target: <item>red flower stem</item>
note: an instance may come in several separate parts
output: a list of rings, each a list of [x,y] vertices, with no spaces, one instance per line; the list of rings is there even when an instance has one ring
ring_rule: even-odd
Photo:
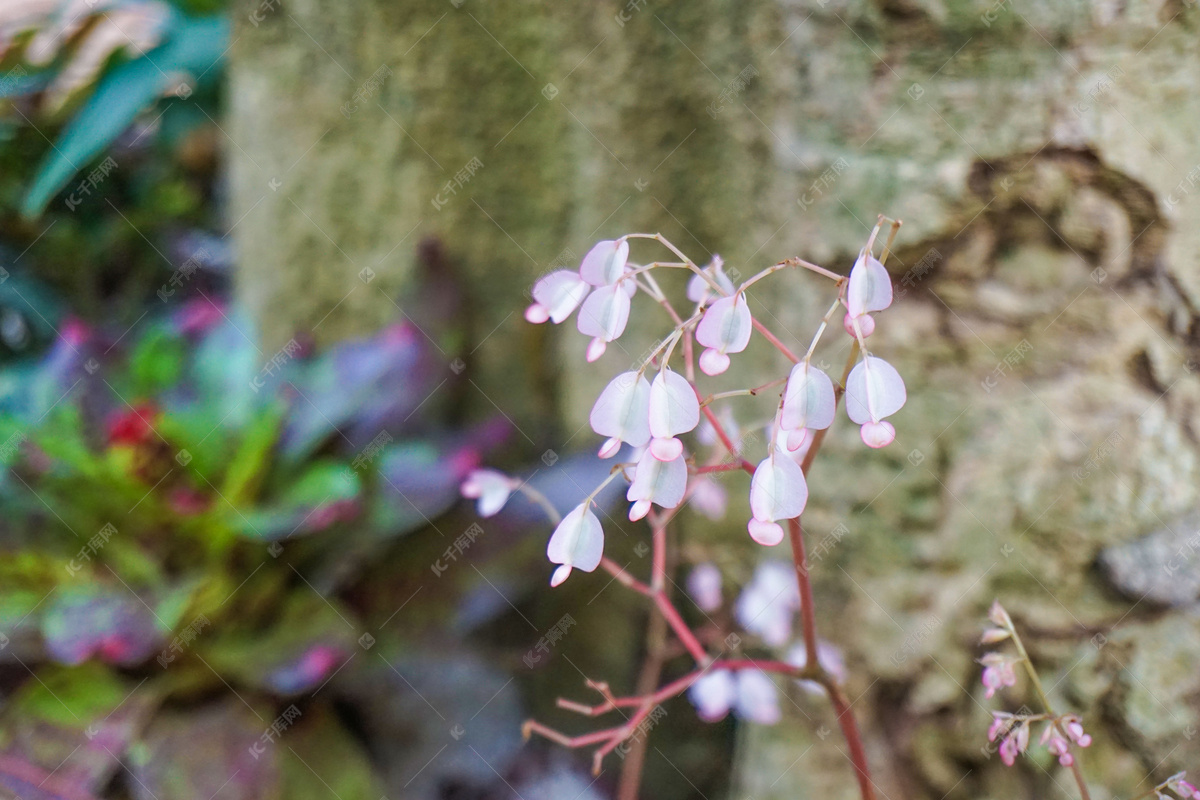
[[[788,348],[762,323],[756,317],[752,321],[754,328],[786,357],[794,364],[799,362],[800,359]]]

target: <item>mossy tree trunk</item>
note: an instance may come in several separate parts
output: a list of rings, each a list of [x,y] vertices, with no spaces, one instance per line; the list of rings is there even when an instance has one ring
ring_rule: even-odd
[[[1117,596],[1093,567],[1101,549],[1167,526],[1198,505],[1196,309],[1200,307],[1200,171],[1197,11],[1182,3],[748,2],[533,4],[292,0],[253,24],[254,3],[239,6],[228,127],[241,294],[276,344],[300,330],[327,341],[370,331],[399,313],[420,239],[437,235],[469,286],[472,407],[512,418],[532,453],[591,445],[575,432],[606,372],[583,367],[581,336],[524,325],[519,317],[532,279],[559,264],[573,265],[596,238],[659,229],[699,261],[718,251],[744,276],[789,254],[846,266],[879,212],[906,220],[892,273],[905,294],[880,322],[876,344],[909,378],[910,406],[896,418],[899,441],[884,454],[864,454],[843,426],[814,469],[808,527],[815,538],[843,523],[851,530],[815,568],[826,635],[845,650],[881,788],[889,797],[995,797],[1051,791],[1044,771],[1003,771],[985,754],[974,640],[988,602],[999,596],[1033,632],[1032,644],[1063,704],[1086,714],[1097,740],[1084,765],[1095,784],[1127,796],[1149,772],[1159,778],[1200,758],[1193,730],[1199,646],[1190,618]],[[738,790],[746,797],[852,796],[853,782],[835,736],[821,738],[799,712],[783,727],[745,731]],[[776,328],[806,343],[817,301],[802,281],[777,281],[751,303]],[[637,324],[606,361],[613,369],[635,359],[648,343]],[[743,358],[739,374],[776,362],[767,353]],[[721,545],[744,541],[736,508]],[[819,705],[797,697],[807,714],[835,729]]]

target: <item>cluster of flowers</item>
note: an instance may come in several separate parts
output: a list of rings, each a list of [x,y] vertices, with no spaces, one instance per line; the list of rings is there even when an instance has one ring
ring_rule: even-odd
[[[735,288],[718,257],[703,270],[689,261],[637,265],[629,262],[630,238],[662,238],[635,233],[621,239],[600,241],[586,254],[578,271],[562,269],[545,275],[535,284],[525,318],[534,323],[566,321],[578,308],[577,328],[591,339],[586,350],[587,361],[594,361],[625,331],[634,297],[641,288],[659,304],[669,305],[651,273],[655,268],[686,268],[693,272],[686,295],[696,308],[688,319],[677,318],[675,327],[639,368],[618,374],[601,393],[588,417],[593,431],[605,438],[598,455],[610,459],[626,444],[634,450],[628,466],[617,472],[629,478],[630,520],[642,519],[654,504],[667,510],[679,506],[689,494],[690,467],[681,436],[697,430],[702,414],[701,395],[692,380],[670,367],[677,345],[689,336],[705,349],[698,359],[700,370],[711,377],[726,372],[732,355],[745,350],[755,326],[745,294],[747,287],[776,269],[772,267]],[[810,362],[814,348],[826,326],[823,322],[806,355],[790,371],[774,421],[765,459],[758,464],[751,481],[749,534],[755,541],[768,546],[780,543],[785,535],[779,521],[799,517],[807,504],[808,490],[801,462],[815,432],[832,425],[838,398],[831,378]],[[868,247],[859,256],[847,280],[825,272],[839,284],[836,308],[845,307],[844,328],[859,341],[863,356],[846,378],[845,393],[847,416],[861,427],[861,439],[872,448],[892,443],[896,430],[885,418],[896,413],[907,400],[904,382],[892,365],[868,353],[864,341],[874,330],[873,314],[892,304],[892,280]],[[558,565],[550,584],[560,585],[574,569],[591,572],[601,563],[605,534],[592,508],[595,492],[562,519],[547,545],[549,559]],[[468,496],[477,490],[472,482]]]
[[[785,662],[798,669],[806,667],[807,657],[803,641],[787,645],[792,638],[794,620],[801,601],[792,564],[772,560],[760,564],[750,582],[744,586],[734,605],[734,616],[742,629],[761,638],[764,644],[772,648],[787,648]],[[722,719],[732,710],[738,718],[762,724],[775,724],[781,717],[777,685],[771,677],[758,669],[727,670],[718,668],[709,670],[688,688],[688,696],[701,718],[710,722]],[[702,562],[689,573],[686,589],[698,607],[707,613],[717,612],[724,603],[721,572],[714,564]],[[818,641],[818,658],[823,667],[840,683],[846,678],[842,654],[830,643]],[[800,680],[796,683],[806,692],[820,694],[824,691],[820,685],[808,680]]]

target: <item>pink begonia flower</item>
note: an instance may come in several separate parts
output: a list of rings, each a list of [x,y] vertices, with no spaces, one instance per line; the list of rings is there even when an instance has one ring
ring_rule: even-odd
[[[688,698],[695,707],[700,718],[708,722],[715,722],[725,717],[736,701],[737,691],[737,683],[731,671],[721,669],[712,670],[695,681],[688,689]]]
[[[1084,731],[1081,719],[1076,715],[1066,715],[1060,720],[1068,737],[1080,747],[1085,748],[1089,746],[1092,742],[1092,737]]]
[[[987,736],[989,742],[994,742],[1000,735],[1007,734],[1013,723],[1013,715],[1006,712],[993,711],[993,721],[988,730]]]
[[[789,431],[805,428],[816,430],[828,428],[834,420],[836,405],[833,383],[827,374],[807,361],[801,361],[792,368],[786,386],[779,427]]]
[[[686,584],[688,594],[702,611],[712,612],[721,607],[723,601],[722,592],[722,575],[718,567],[709,561],[695,566],[689,574]]]
[[[629,252],[629,244],[626,239],[619,240],[604,240],[597,243],[585,256],[582,262],[579,273],[583,281],[592,286],[600,287],[614,284],[625,275]]]
[[[690,505],[697,511],[708,519],[714,521],[721,521],[726,514],[728,500],[725,488],[718,482],[707,476],[700,476],[693,481]]]
[[[562,565],[555,570],[551,580],[551,587],[561,585],[575,567],[589,573],[596,569],[603,557],[604,537],[602,527],[597,517],[589,508],[591,500],[587,500],[575,508],[564,517],[551,536],[547,548],[547,555],[550,561]]]
[[[1011,660],[998,653],[988,653],[981,658],[980,662],[984,667],[981,678],[982,682],[986,689],[986,698],[992,698],[996,691],[1006,686],[1010,687],[1016,685],[1016,675],[1014,666]]]
[[[847,675],[844,657],[841,651],[835,646],[823,640],[817,640],[818,661],[828,674],[833,677],[836,683],[841,684],[845,682]],[[807,664],[807,648],[803,642],[798,642],[788,651],[785,661],[796,668],[803,669]],[[825,691],[824,687],[818,682],[810,680],[797,680],[798,685],[806,692],[815,695],[822,695]]]
[[[858,320],[859,329],[864,337],[868,336],[874,331],[874,320],[868,316],[869,312],[877,312],[885,309],[891,305],[893,298],[893,290],[890,276],[883,264],[864,250],[858,258],[850,273],[846,296],[847,315],[844,324],[847,330],[853,335],[853,321]]]
[[[1047,746],[1048,750],[1057,757],[1060,765],[1070,767],[1074,762],[1074,758],[1070,751],[1069,742],[1058,730],[1055,724],[1052,722],[1047,724],[1040,739],[1040,743]],[[1011,762],[1006,762],[1011,766]]]
[[[604,353],[607,343],[619,338],[624,331],[629,317],[631,304],[630,297],[619,284],[598,287],[584,302],[578,317],[577,327],[580,332],[593,338],[587,349],[587,362],[594,362]]]
[[[598,451],[601,458],[608,458],[616,454],[623,441],[635,447],[644,447],[650,440],[649,411],[651,386],[644,376],[632,371],[619,374],[603,390],[592,409],[589,419],[591,427],[597,434],[609,437]]]
[[[689,301],[699,304],[703,304],[718,294],[706,278],[693,273],[690,278],[686,288],[686,295]],[[720,256],[714,255],[711,263],[701,271],[714,281],[723,291],[724,296],[732,295],[735,290],[733,283],[726,275],[723,269],[723,261]]]
[[[783,646],[791,638],[794,616],[800,607],[800,597],[797,578],[793,566],[781,561],[766,561],[758,567],[751,581],[743,588],[735,606],[735,616],[743,629],[762,638],[766,644],[775,647]]]
[[[637,462],[633,480],[627,492],[627,499],[633,503],[629,513],[629,520],[634,521],[642,519],[649,512],[652,502],[663,508],[676,508],[682,500],[686,491],[688,475],[687,466],[682,453],[671,461],[660,461],[648,448]]]
[[[804,474],[799,464],[772,445],[768,457],[759,464],[754,473],[751,484],[750,503],[753,517],[748,524],[749,535],[758,543],[768,546],[779,544],[784,539],[784,531],[777,521],[799,517],[805,508],[808,497],[808,490]]]
[[[708,349],[699,357],[700,368],[707,375],[713,376],[723,373],[728,369],[730,361],[728,353],[741,353],[748,345],[753,327],[751,314],[745,296],[739,293],[733,296],[720,298],[710,305],[696,328],[695,337],[697,342]]]
[[[473,469],[467,476],[459,488],[464,497],[477,500],[477,513],[484,518],[493,516],[503,508],[517,484],[514,479],[500,472],[490,469]]]
[[[1200,790],[1186,779],[1186,772],[1181,772],[1170,777],[1167,782],[1168,788],[1170,788],[1178,794],[1184,797],[1194,800],[1200,800]]]
[[[885,447],[895,439],[895,428],[884,419],[900,410],[906,402],[906,391],[904,383],[896,369],[880,358],[865,355],[861,361],[854,367],[847,378],[845,395],[847,412],[850,419],[861,426],[860,434],[864,443],[873,448]]]
[[[684,377],[668,369],[663,369],[656,377],[651,385],[649,399],[649,426],[652,438],[649,449],[658,460],[670,461],[679,457],[683,450],[682,442],[676,436],[693,430],[697,427],[700,415],[699,402],[691,385]]]
[[[688,696],[702,719],[711,723],[722,719],[732,708],[739,718],[760,724],[775,724],[781,717],[778,701],[778,691],[773,681],[763,672],[753,669],[740,670],[735,673],[723,668],[711,671],[697,680],[688,690]]]
[[[525,318],[531,323],[543,323],[550,320],[557,324],[568,318],[589,294],[591,288],[578,274],[568,270],[558,270],[542,277],[534,286],[532,293],[535,302],[526,309]]]
[[[775,684],[767,674],[757,669],[744,669],[737,672],[737,696],[735,704],[735,712],[739,718],[764,725],[772,725],[778,722],[781,717],[778,699],[778,690]]]

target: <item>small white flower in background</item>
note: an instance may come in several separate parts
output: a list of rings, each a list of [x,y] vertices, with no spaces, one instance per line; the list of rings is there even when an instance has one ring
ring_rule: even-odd
[[[773,680],[765,673],[756,669],[738,670],[737,679],[737,696],[735,712],[739,718],[764,725],[771,725],[777,723],[781,717],[778,699],[778,690]]]
[[[616,454],[623,441],[635,447],[644,447],[650,440],[649,410],[651,386],[645,377],[635,372],[625,372],[614,378],[602,392],[592,410],[589,419],[592,428],[597,434],[609,437],[601,447],[599,453],[600,458],[608,458]]]
[[[589,363],[598,359],[605,351],[607,343],[619,338],[624,331],[629,317],[631,303],[629,295],[620,284],[600,286],[588,296],[580,310],[577,323],[578,330],[585,335],[593,337],[587,348],[586,356]]]
[[[744,630],[759,636],[770,646],[781,647],[791,639],[794,615],[800,608],[799,588],[794,566],[781,561],[767,561],[759,565],[751,581],[743,589],[736,603],[735,616]]]
[[[555,570],[551,580],[551,587],[560,585],[576,567],[588,573],[594,571],[599,565],[603,555],[604,537],[600,521],[590,509],[590,501],[585,501],[568,513],[557,526],[548,543],[547,554],[550,561],[562,565]]]
[[[476,469],[471,471],[461,485],[460,492],[464,497],[477,500],[477,513],[484,518],[493,516],[503,508],[517,484],[514,479],[498,471],[490,469]]]
[[[836,400],[833,383],[827,374],[807,361],[801,361],[792,368],[786,385],[780,422],[780,428],[790,431],[805,428],[815,430],[829,428],[835,418]]]
[[[728,503],[727,492],[723,486],[709,476],[701,476],[693,480],[690,506],[708,519],[714,521],[719,521],[725,517]]]
[[[700,718],[708,722],[715,722],[725,717],[736,701],[737,684],[733,674],[729,670],[717,669],[709,672],[694,682],[688,690],[689,699],[695,707]]]
[[[722,604],[722,576],[718,567],[709,561],[695,566],[689,574],[686,585],[689,594],[701,611],[710,612],[717,610]]]
[[[893,290],[890,276],[883,264],[864,250],[854,264],[850,274],[846,297],[847,314],[844,320],[844,325],[849,334],[854,335],[853,322],[857,321],[863,337],[869,336],[874,331],[874,321],[868,313],[884,310],[891,305],[893,298]]]
[[[592,288],[577,274],[567,270],[558,270],[543,277],[535,284],[532,293],[535,302],[526,309],[525,316],[526,320],[533,323],[543,323],[549,320],[559,324],[569,317],[588,295]]]
[[[688,474],[687,466],[682,454],[670,461],[658,460],[648,448],[636,464],[633,480],[627,493],[627,499],[633,503],[629,513],[629,520],[634,521],[642,519],[649,512],[652,502],[663,508],[676,508],[682,500],[686,491]]]
[[[751,314],[745,296],[738,294],[733,296],[720,298],[710,305],[696,328],[695,337],[697,342],[707,348],[699,359],[700,368],[707,375],[713,376],[724,373],[730,365],[729,353],[741,353],[748,345],[753,327]]]
[[[739,718],[760,724],[774,724],[781,718],[777,688],[769,676],[759,670],[747,669],[734,672],[718,668],[701,677],[688,690],[689,699],[696,708],[700,718],[711,723],[723,719],[732,708]]]
[[[691,385],[684,377],[668,369],[663,369],[656,377],[651,385],[649,399],[649,426],[652,437],[649,450],[660,460],[667,461],[677,459],[684,449],[682,443],[676,436],[693,430],[698,426],[700,414],[699,402]]]
[[[747,525],[750,536],[760,544],[768,546],[779,544],[784,537],[784,531],[777,521],[799,517],[805,508],[808,496],[807,484],[801,467],[791,458],[779,452],[779,448],[772,444],[768,457],[759,464],[755,471],[751,482],[750,503],[753,517]]]
[[[900,410],[906,402],[906,388],[898,372],[886,361],[866,354],[861,361],[851,370],[846,382],[846,410],[850,419],[861,426],[860,434],[864,443],[873,448],[885,447],[895,439],[895,428],[884,419]]]
[[[699,275],[693,273],[687,285],[686,294],[689,301],[699,304],[703,304],[717,294],[710,283]],[[732,295],[735,290],[733,283],[725,274],[723,268],[723,260],[719,255],[714,255],[711,263],[701,271],[710,278],[722,289],[725,296]]]
[[[620,240],[604,240],[599,242],[585,255],[580,268],[580,277],[587,283],[595,287],[614,285],[626,272],[629,250],[628,240]]]
[[[844,657],[840,650],[833,645],[822,640],[818,640],[817,650],[818,661],[828,674],[839,684],[843,683],[846,678],[846,671]],[[807,666],[807,649],[802,641],[792,646],[784,661],[797,668],[802,669]],[[796,681],[805,692],[816,695],[824,694],[824,689],[818,682],[804,679]]]

